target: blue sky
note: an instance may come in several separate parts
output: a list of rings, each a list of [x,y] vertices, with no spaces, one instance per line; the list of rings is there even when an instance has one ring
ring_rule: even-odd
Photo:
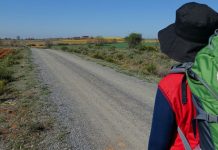
[[[19,35],[23,38],[30,37],[40,38],[49,37],[67,37],[88,35],[93,36],[125,36],[132,32],[137,32],[142,33],[144,38],[153,38],[157,37],[157,31],[174,22],[176,9],[186,2],[192,2],[187,0],[114,0],[0,0],[0,37],[15,37]],[[207,4],[218,12],[218,2],[215,0],[195,0],[193,1]]]

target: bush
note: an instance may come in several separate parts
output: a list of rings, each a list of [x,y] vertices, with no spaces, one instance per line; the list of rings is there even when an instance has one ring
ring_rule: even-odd
[[[61,46],[61,50],[66,51],[70,50],[69,49],[67,46],[63,46],[62,48]]]
[[[139,45],[137,48],[141,51],[156,51],[157,52],[158,51],[156,47],[152,46]]]
[[[109,51],[115,51],[116,49],[116,47],[115,46],[111,46],[109,49]]]
[[[86,55],[88,54],[88,51],[85,49],[81,51],[81,54]]]
[[[18,60],[23,58],[23,55],[21,54],[9,54],[8,56],[4,58],[5,59],[1,62],[1,66],[2,65],[5,67],[9,67],[16,64],[19,64],[19,61]]]
[[[132,33],[127,37],[125,38],[128,43],[130,49],[131,48],[136,48],[139,44],[140,46],[140,44],[142,40],[142,35],[138,33]]]
[[[119,60],[120,60],[124,59],[124,57],[123,53],[117,53],[116,55],[115,53],[115,58]]]
[[[153,63],[149,63],[147,67],[147,71],[152,74],[156,74],[157,70],[157,66]]]
[[[98,45],[96,45],[92,48],[97,49],[101,49],[102,47]]]
[[[88,48],[93,48],[95,46],[92,44],[88,44]]]
[[[97,51],[93,53],[92,57],[98,59],[102,59],[103,61],[106,57],[105,58],[106,54],[106,53],[102,51]]]
[[[108,63],[109,62],[114,63],[115,62],[113,58],[109,56],[105,59]]]
[[[134,53],[133,52],[129,52],[127,55],[127,56],[129,59],[133,59],[134,57]]]
[[[70,49],[74,52],[77,53],[81,53],[81,50],[77,48],[72,48],[74,49]]]
[[[4,93],[5,89],[5,81],[4,80],[0,80],[0,95]]]
[[[9,82],[12,81],[12,71],[8,69],[5,65],[0,64],[1,65],[0,68],[0,80],[4,80]]]

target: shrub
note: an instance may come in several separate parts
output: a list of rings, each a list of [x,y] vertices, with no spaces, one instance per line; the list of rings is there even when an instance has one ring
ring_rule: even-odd
[[[73,52],[77,53],[81,53],[81,50],[77,48],[75,48],[74,47]]]
[[[12,71],[7,68],[7,66],[0,64],[1,65],[0,68],[0,80],[5,80],[9,82],[10,81],[12,81]]]
[[[81,54],[86,55],[88,54],[88,51],[84,49],[84,50],[81,51]]]
[[[7,57],[6,57],[1,61],[0,65],[7,67],[11,66],[12,65],[19,64],[19,61],[18,60],[23,58],[23,55],[19,53],[19,51],[18,50],[14,50],[11,54],[7,55]]]
[[[95,44],[94,49],[101,49],[102,47],[98,45],[96,45]]]
[[[24,55],[23,57],[23,54],[17,54],[12,57],[17,60],[23,59]]]
[[[124,59],[124,57],[123,53],[117,53],[116,55],[115,53],[115,58],[119,60],[120,60]]]
[[[0,95],[4,93],[5,89],[5,81],[4,80],[0,80]]]
[[[88,51],[88,47],[83,46],[79,46],[78,49],[82,51]]]
[[[127,55],[129,59],[133,59],[134,57],[134,53],[133,52],[129,52],[131,53],[127,53],[129,54]]]
[[[147,67],[147,71],[152,74],[156,74],[157,70],[157,66],[153,63],[149,63]]]
[[[132,33],[127,37],[125,38],[128,43],[130,49],[131,48],[136,48],[139,44],[140,46],[140,44],[142,40],[142,35],[138,33]]]
[[[156,47],[152,46],[139,45],[138,48],[140,51],[158,51],[158,49]]]
[[[93,58],[100,59],[104,60],[106,57],[105,58],[106,54],[106,53],[102,51],[95,51],[92,56]]]
[[[64,47],[61,47],[61,50],[66,51],[70,49],[66,46],[62,46]]]
[[[115,46],[111,46],[109,49],[109,51],[115,51],[116,49],[116,47]]]
[[[108,63],[109,62],[114,63],[115,62],[113,58],[109,56],[105,59]]]
[[[88,44],[88,48],[93,48],[94,47],[93,44]]]

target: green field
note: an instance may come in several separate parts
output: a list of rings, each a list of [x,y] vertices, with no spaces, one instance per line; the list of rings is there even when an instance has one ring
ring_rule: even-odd
[[[128,43],[126,42],[122,42],[124,43],[119,43],[105,44],[104,47],[112,47],[113,46],[117,48],[128,48]],[[159,46],[159,43],[157,42],[143,42],[142,45],[147,46]]]

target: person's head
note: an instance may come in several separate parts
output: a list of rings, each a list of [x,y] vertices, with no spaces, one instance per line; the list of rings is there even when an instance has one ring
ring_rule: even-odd
[[[208,44],[209,37],[213,34],[216,29],[218,29],[218,13],[211,8],[204,4],[194,3],[196,2],[193,2],[182,5],[176,12],[176,22],[163,29],[159,31],[158,36],[159,42],[160,40],[160,45],[161,51],[173,59],[180,62],[193,62],[196,55],[199,50]]]

